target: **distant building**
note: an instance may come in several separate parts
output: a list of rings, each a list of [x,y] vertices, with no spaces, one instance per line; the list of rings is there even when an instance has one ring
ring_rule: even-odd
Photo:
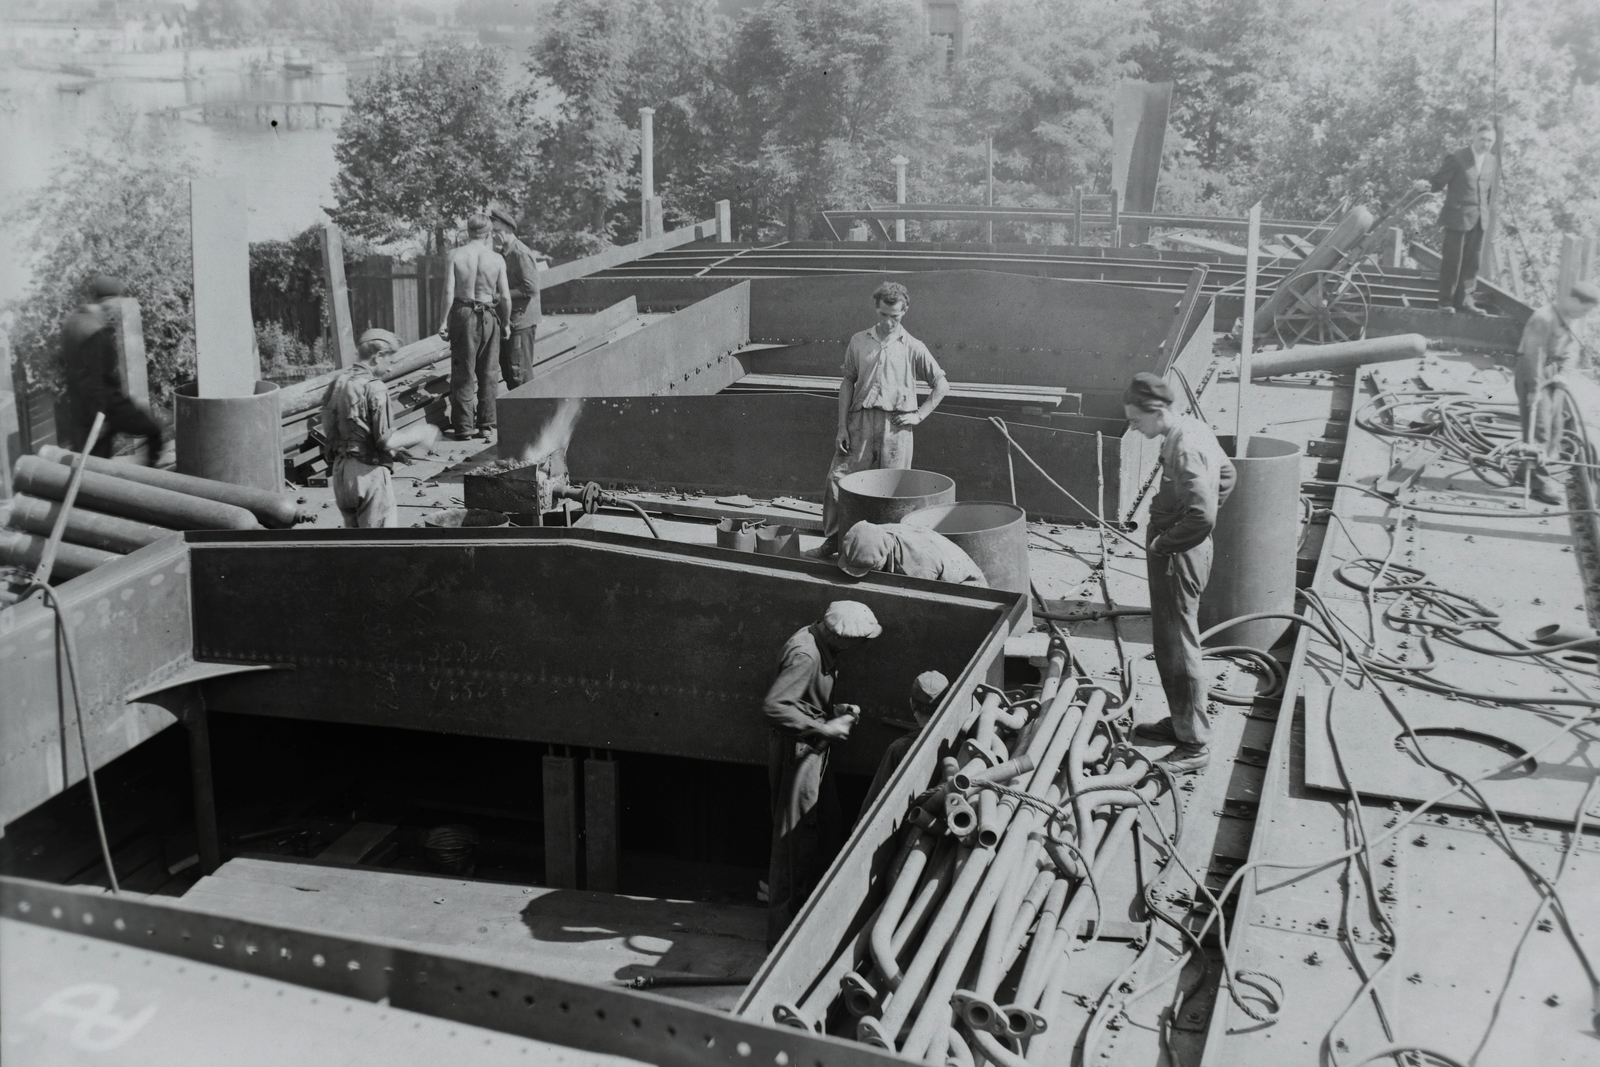
[[[187,43],[187,10],[180,4],[136,4],[104,0],[94,4],[45,10],[38,6],[14,6],[6,17],[0,20],[0,50],[18,52],[36,51],[109,52],[152,52],[183,48]]]

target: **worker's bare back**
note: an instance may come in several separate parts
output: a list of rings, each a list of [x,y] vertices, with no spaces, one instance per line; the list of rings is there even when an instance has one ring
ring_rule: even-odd
[[[504,258],[485,242],[474,241],[451,252],[450,267],[455,298],[489,304],[497,303],[502,295],[508,293],[509,289]]]

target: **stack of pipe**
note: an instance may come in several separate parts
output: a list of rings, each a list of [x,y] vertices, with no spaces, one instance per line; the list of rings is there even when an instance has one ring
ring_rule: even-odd
[[[79,495],[68,515],[54,572],[61,579],[74,577],[180,530],[286,528],[309,518],[289,498],[262,490],[140,466],[90,457],[86,463]],[[15,497],[0,505],[0,563],[35,568],[57,520],[78,453],[46,445],[37,456],[22,456],[14,472]]]
[[[1148,761],[1114,739],[1105,712],[1107,691],[1084,686],[1067,674],[1068,649],[1057,640],[1037,699],[1011,704],[998,692],[980,686],[981,708],[955,759],[947,756],[927,790],[911,806],[883,901],[800,1002],[774,1006],[775,1021],[849,1037],[929,1064],[969,1067],[984,1060],[1011,1067],[1026,1063],[1032,1036],[1046,1031],[1084,920],[1100,921],[1093,884],[1125,854],[1142,806],[1162,788]]]

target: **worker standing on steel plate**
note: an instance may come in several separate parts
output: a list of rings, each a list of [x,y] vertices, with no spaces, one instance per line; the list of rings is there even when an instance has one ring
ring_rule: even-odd
[[[1591,281],[1579,281],[1554,301],[1539,308],[1530,317],[1522,333],[1514,375],[1514,382],[1520,413],[1523,443],[1529,456],[1530,496],[1544,503],[1560,506],[1564,501],[1559,486],[1549,475],[1543,461],[1544,451],[1548,444],[1546,427],[1535,419],[1538,392],[1545,383],[1560,374],[1579,367],[1582,346],[1573,331],[1573,324],[1590,314],[1600,302],[1600,286]]]
[[[100,275],[91,278],[84,287],[85,302],[65,319],[62,326],[62,356],[66,379],[70,419],[71,449],[81,452],[97,413],[104,411],[106,423],[90,454],[104,459],[111,457],[116,432],[144,437],[148,444],[148,462],[153,467],[160,459],[163,443],[163,429],[146,410],[126,395],[114,331],[112,300],[129,295],[126,286],[117,279]]]
[[[506,208],[496,205],[488,210],[494,229],[493,247],[505,260],[511,302],[510,335],[502,339],[500,347],[500,368],[507,390],[515,389],[529,379],[534,361],[535,332],[542,315],[536,255],[517,237],[515,219]]]
[[[387,386],[377,374],[379,359],[398,351],[398,337],[385,329],[368,329],[359,340],[356,364],[337,378],[329,390],[321,411],[321,431],[335,500],[347,528],[381,528],[398,526],[398,512],[392,485],[392,464],[396,460],[409,464],[413,457],[403,448],[393,449]]]
[[[1494,124],[1487,120],[1477,123],[1470,145],[1446,156],[1437,171],[1428,178],[1415,180],[1412,187],[1416,192],[1445,191],[1438,222],[1443,231],[1438,283],[1438,309],[1450,313],[1458,311],[1481,316],[1488,313],[1476,305],[1474,297],[1479,272],[1481,247],[1499,182],[1498,158],[1492,152],[1498,136]]]
[[[1211,731],[1198,625],[1199,600],[1209,578],[1213,559],[1212,535],[1218,511],[1235,484],[1236,471],[1205,421],[1175,411],[1176,392],[1164,379],[1145,371],[1137,375],[1123,394],[1125,415],[1133,428],[1147,438],[1165,437],[1160,450],[1161,482],[1151,505],[1146,548],[1154,656],[1171,717],[1134,728],[1135,738],[1177,746],[1160,763],[1175,774],[1199,771],[1208,764]]]
[[[798,631],[786,642],[779,656],[778,670],[761,708],[772,729],[769,741],[769,776],[773,830],[767,887],[769,905],[768,944],[774,946],[805,902],[843,842],[841,818],[828,765],[830,744],[847,740],[861,713],[858,706],[832,703],[832,694],[841,654],[878,636],[883,630],[869,607],[857,601],[838,601],[829,605],[821,620]]]
[[[496,364],[501,342],[511,337],[511,297],[504,258],[489,245],[491,222],[485,215],[474,215],[468,222],[469,242],[451,252],[446,276],[445,300],[448,311],[439,335],[451,344],[451,418],[454,438],[461,441],[479,437],[492,440],[496,424]]]
[[[853,577],[862,577],[874,571],[959,584],[988,587],[981,570],[966,552],[942,535],[928,527],[909,524],[874,524],[864,520],[856,522],[845,535],[837,561],[841,570]]]
[[[891,742],[880,761],[861,809],[862,816],[882,791],[932,716],[949,685],[948,681],[942,673],[930,670],[922,673],[914,680],[909,702],[915,728]]]
[[[913,452],[913,429],[935,411],[950,389],[945,374],[924,343],[911,336],[900,323],[910,306],[906,287],[896,282],[884,282],[872,293],[878,319],[876,327],[856,333],[849,341],[844,358],[838,401],[836,448],[824,488],[824,540],[818,555],[829,557],[838,552],[838,481],[851,473],[872,469],[910,469]],[[933,391],[927,401],[917,405],[916,380],[926,381]]]

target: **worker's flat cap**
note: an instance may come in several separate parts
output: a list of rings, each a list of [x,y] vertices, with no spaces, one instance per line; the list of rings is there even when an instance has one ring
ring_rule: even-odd
[[[115,297],[124,297],[129,295],[129,290],[123,282],[111,276],[102,274],[93,276],[85,283],[85,291],[90,299],[97,301]]]
[[[387,345],[390,351],[399,350],[400,344],[398,336],[391,331],[380,328],[372,328],[367,330],[360,336],[358,345],[365,346],[372,342],[381,342]]]
[[[925,671],[914,680],[912,688],[912,699],[919,704],[935,704],[944,693],[949,684],[947,679],[940,671]]]
[[[1172,386],[1162,378],[1150,372],[1137,373],[1125,390],[1122,400],[1125,405],[1140,406],[1142,402],[1158,401],[1168,404],[1174,403],[1178,396]]]
[[[1581,280],[1572,285],[1569,292],[1572,297],[1586,304],[1600,304],[1600,285],[1593,281]]]
[[[517,221],[508,209],[501,205],[495,204],[489,207],[487,213],[491,219],[513,229],[517,227]]]
[[[837,563],[841,570],[853,577],[861,577],[882,567],[887,560],[890,548],[890,536],[882,527],[864,520],[858,522],[847,531],[841,543]]]
[[[881,634],[882,628],[871,609],[857,601],[842,600],[831,603],[823,615],[823,625],[836,636],[847,638],[875,638]]]

